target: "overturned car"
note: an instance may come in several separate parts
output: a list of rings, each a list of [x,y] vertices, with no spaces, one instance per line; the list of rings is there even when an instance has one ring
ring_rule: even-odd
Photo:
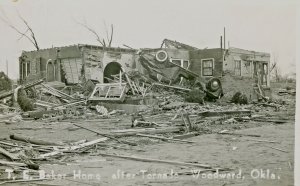
[[[160,50],[153,52],[153,50],[139,50],[139,62],[143,68],[143,74],[147,74],[148,77],[154,80],[162,83],[167,86],[175,88],[175,86],[171,85],[177,85],[176,87],[186,87],[181,90],[190,91],[196,89],[203,91],[205,94],[206,98],[213,100],[221,98],[223,96],[223,92],[222,85],[220,79],[215,77],[207,78],[202,78],[197,74],[191,71],[186,68],[181,64],[176,63],[171,60],[168,54],[165,50]]]

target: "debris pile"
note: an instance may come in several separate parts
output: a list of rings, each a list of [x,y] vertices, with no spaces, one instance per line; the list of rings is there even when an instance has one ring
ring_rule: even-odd
[[[17,126],[22,129],[25,121],[30,121],[31,128],[36,123],[42,123],[42,129],[56,127],[62,125],[72,125],[67,128],[69,135],[76,135],[79,130],[99,136],[88,139],[81,139],[77,141],[68,141],[58,140],[53,142],[21,135],[17,133],[13,134],[6,138],[0,138],[0,152],[1,156],[0,165],[11,168],[17,173],[25,169],[32,171],[33,178],[39,180],[36,170],[43,164],[57,162],[63,163],[66,158],[78,154],[90,154],[148,162],[153,162],[187,166],[200,167],[207,171],[216,171],[215,167],[210,165],[139,157],[111,153],[111,149],[135,150],[148,144],[160,142],[167,143],[197,143],[189,138],[203,134],[233,135],[237,136],[242,135],[235,131],[255,125],[260,125],[268,123],[273,125],[288,122],[292,118],[284,118],[278,114],[270,115],[265,114],[267,109],[277,112],[286,108],[284,102],[277,102],[265,95],[259,84],[257,86],[260,99],[255,101],[247,99],[247,95],[234,89],[230,91],[231,100],[228,100],[228,93],[222,100],[223,92],[221,81],[217,78],[212,78],[206,82],[201,80],[193,73],[176,65],[171,67],[173,71],[171,78],[167,76],[160,64],[153,63],[153,55],[146,53],[140,53],[140,60],[149,73],[142,74],[137,71],[124,72],[123,70],[107,79],[108,83],[95,83],[89,80],[83,85],[66,86],[62,83],[45,82],[40,80],[20,86],[13,90],[9,89],[0,95],[0,99],[11,97],[12,100],[17,100],[18,106],[12,107],[4,104],[0,105],[1,111],[0,122]],[[252,137],[260,137],[260,135],[252,134],[246,134]],[[21,175],[15,179],[23,181]],[[184,82],[182,77],[187,77],[188,81]],[[290,88],[287,92],[294,92]],[[90,123],[97,123],[96,127]]]

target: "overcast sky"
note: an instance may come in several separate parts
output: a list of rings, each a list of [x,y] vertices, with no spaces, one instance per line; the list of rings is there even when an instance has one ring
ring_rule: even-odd
[[[94,36],[87,30],[77,23],[85,21],[88,25],[96,30],[100,35],[105,37],[105,30],[104,21],[107,25],[114,24],[114,35],[113,46],[129,45],[134,48],[153,47],[159,47],[164,38],[176,40],[200,48],[220,47],[220,37],[223,33],[223,27],[226,26],[226,39],[230,42],[230,46],[271,53],[271,57],[275,56],[283,73],[295,72],[296,54],[296,0],[246,0],[212,0],[206,1],[198,0],[84,0],[0,0],[0,16],[9,19],[11,23],[24,32],[26,28],[18,17],[18,12],[29,22],[35,33],[41,48],[48,48],[54,46],[64,46],[76,44],[98,44]],[[18,42],[19,35],[13,30],[0,20],[0,70],[6,71],[6,59],[9,63],[9,77],[18,78],[18,58],[23,50],[34,50],[33,45],[24,38]]]

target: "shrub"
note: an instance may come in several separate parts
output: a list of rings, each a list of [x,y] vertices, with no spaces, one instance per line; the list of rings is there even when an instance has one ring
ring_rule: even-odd
[[[18,96],[17,101],[20,106],[21,109],[26,112],[26,111],[30,111],[34,109],[34,106],[32,102],[27,96],[26,91],[24,89],[20,88],[18,91]]]

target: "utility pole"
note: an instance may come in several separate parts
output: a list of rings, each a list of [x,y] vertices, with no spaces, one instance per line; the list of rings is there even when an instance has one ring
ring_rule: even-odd
[[[224,41],[224,51],[226,48],[226,31],[224,26],[224,39],[223,37]]]

